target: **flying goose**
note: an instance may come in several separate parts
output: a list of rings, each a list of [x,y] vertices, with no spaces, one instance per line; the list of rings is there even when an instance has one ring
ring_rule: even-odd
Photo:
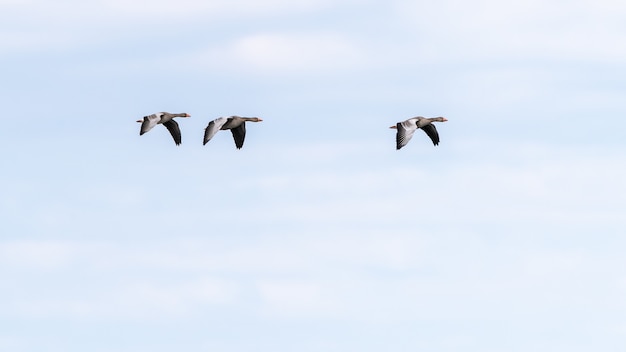
[[[190,117],[190,115],[186,113],[176,113],[160,112],[146,116],[144,116],[142,120],[137,120],[137,122],[141,123],[140,135],[142,135],[150,130],[158,124],[163,124],[168,130],[172,136],[177,146],[181,144],[181,135],[180,130],[178,124],[174,119],[176,117]]]
[[[237,149],[241,149],[244,143],[246,131],[245,124],[246,121],[255,122],[259,122],[264,121],[260,118],[256,117],[249,117],[232,116],[228,117],[220,117],[210,122],[205,129],[203,144],[204,145],[220,130],[231,130]]]
[[[439,136],[435,126],[431,122],[444,122],[448,121],[446,118],[442,117],[427,118],[419,116],[397,123],[397,124],[389,128],[397,129],[396,138],[396,149],[398,150],[405,146],[410,140],[417,129],[422,129],[430,138],[435,146],[439,144]]]

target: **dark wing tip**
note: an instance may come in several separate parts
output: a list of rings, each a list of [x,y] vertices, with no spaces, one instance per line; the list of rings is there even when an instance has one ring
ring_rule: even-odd
[[[396,125],[396,150],[399,150],[406,144],[402,142],[404,142],[404,138],[402,136],[402,131],[404,131],[404,128],[403,128],[401,123],[399,121]]]
[[[208,126],[205,128],[205,132],[203,138],[203,146],[206,145],[209,140],[207,137],[208,133]]]
[[[181,144],[182,141],[181,134],[177,121],[171,120],[162,124],[167,128],[175,142],[177,146]]]
[[[241,149],[243,146],[245,140],[246,130],[245,126],[245,122],[239,126],[231,129],[231,132],[237,149]]]
[[[421,128],[428,136],[432,141],[434,146],[438,146],[440,139],[436,128],[433,124],[429,124],[422,127]]]

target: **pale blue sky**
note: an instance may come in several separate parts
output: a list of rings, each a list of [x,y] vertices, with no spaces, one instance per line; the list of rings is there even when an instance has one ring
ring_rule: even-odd
[[[257,0],[221,1],[113,0],[87,1],[0,0],[1,136],[3,166],[0,187],[0,350],[13,352],[262,351],[623,351],[626,346],[626,142],[624,138],[626,109],[626,5],[619,1],[455,1]],[[396,152],[392,124],[415,115],[448,117],[449,122],[437,125],[442,141],[437,148],[419,131],[408,146]],[[265,122],[249,125],[244,149],[236,150],[229,132],[222,132],[202,147],[203,129],[214,117],[231,115],[260,116]],[[178,148],[161,125],[139,138],[137,119],[157,111],[186,112],[193,116],[179,121],[184,143]]]

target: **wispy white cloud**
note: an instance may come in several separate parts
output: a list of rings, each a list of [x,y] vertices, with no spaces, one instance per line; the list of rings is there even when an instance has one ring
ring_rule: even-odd
[[[302,316],[328,315],[329,312],[340,309],[340,302],[332,302],[336,298],[333,292],[319,283],[314,281],[284,280],[280,281],[276,280],[266,280],[258,283],[258,288],[263,304],[261,311],[270,316],[287,317]]]
[[[227,280],[211,278],[195,278],[195,279],[175,284],[167,283],[141,282],[130,284],[113,293],[113,306],[106,309],[101,309],[100,314],[105,314],[108,310],[117,313],[126,312],[142,319],[159,316],[163,314],[186,315],[194,315],[199,310],[218,305],[231,304],[237,297],[238,287]]]
[[[414,56],[431,61],[443,60],[453,62],[461,60],[498,59],[549,59],[571,61],[586,60],[618,62],[626,56],[626,50],[612,44],[618,41],[625,28],[621,20],[626,12],[626,7],[617,1],[607,0],[598,2],[592,1],[580,1],[573,3],[561,1],[529,1],[521,3],[501,2],[489,0],[468,3],[460,1],[451,0],[433,3],[403,1],[396,3],[399,16],[405,19],[406,27],[417,39],[420,44]]]
[[[342,69],[375,65],[410,65],[416,62],[473,62],[487,58],[495,60],[545,59],[563,61],[580,61],[621,62],[626,56],[626,49],[616,45],[625,29],[621,20],[626,12],[623,4],[610,0],[598,2],[580,1],[573,4],[558,1],[544,2],[504,3],[490,0],[468,3],[450,0],[429,4],[421,2],[399,1],[388,3],[387,7],[396,10],[384,13],[392,27],[381,27],[379,33],[384,38],[396,38],[388,41],[372,40],[358,31],[342,29],[335,33],[277,32],[255,33],[240,38],[225,47],[212,47],[199,55],[210,62],[226,63],[231,58],[257,69],[297,69],[336,66]],[[127,2],[116,0],[93,1],[89,6],[73,1],[58,2],[53,6],[43,1],[9,1],[2,4],[7,20],[23,19],[0,36],[0,46],[9,52],[29,50],[50,50],[52,45],[78,45],[100,40],[122,39],[124,34],[152,33],[188,23],[227,21],[244,22],[251,19],[270,18],[287,18],[305,13],[318,13],[340,6],[359,6],[351,1],[337,3],[325,0],[307,0],[288,2],[274,0],[256,1],[217,1],[207,2],[192,0],[174,1],[168,0]],[[354,43],[368,43],[365,47]]]
[[[43,0],[4,0],[0,5],[13,13],[30,14],[39,19],[39,15],[48,14],[47,20],[43,21],[40,25],[45,26],[51,23],[58,23],[72,19],[76,20],[76,24],[68,23],[66,25],[84,25],[90,22],[94,25],[102,25],[113,19],[121,21],[140,21],[157,25],[201,18],[208,20],[214,20],[222,18],[240,18],[264,16],[274,16],[303,11],[317,11],[333,5],[333,1],[323,0],[299,0],[288,2],[276,0],[264,0],[260,1],[242,0],[227,1],[221,0],[208,2],[197,0],[157,0],[153,1],[141,0],[130,2],[126,2],[118,0],[95,0],[88,5],[75,0],[66,0],[57,2],[54,6]],[[30,21],[35,19],[26,17]]]
[[[45,51],[56,51],[68,47],[72,41],[71,36],[65,34],[55,35],[48,35],[43,32],[19,30],[18,31],[4,32],[0,32],[0,48],[2,48],[5,53],[29,53]]]
[[[449,167],[429,161],[415,162],[400,161],[422,151],[414,144],[389,156],[401,163],[383,167],[343,172],[340,167],[320,171],[315,168],[304,169],[300,172],[293,170],[283,175],[273,174],[267,177],[259,175],[248,181],[249,187],[272,195],[298,192],[299,198],[308,202],[297,202],[288,197],[275,203],[271,211],[258,210],[248,216],[259,219],[294,219],[315,223],[322,219],[331,223],[359,223],[359,219],[413,219],[417,210],[424,222],[449,222],[452,213],[455,221],[467,222],[502,223],[513,221],[530,221],[536,224],[561,224],[572,230],[581,224],[590,225],[597,221],[623,227],[623,222],[616,212],[615,206],[624,202],[625,186],[619,179],[626,176],[626,168],[616,167],[623,164],[623,156],[616,154],[597,156],[589,147],[575,148],[555,148],[549,145],[521,144],[500,144],[501,148],[495,150],[487,143],[461,140],[449,147],[457,151],[439,158],[448,158],[457,153],[465,162]],[[383,156],[364,145],[357,153],[367,153],[375,161]],[[600,174],[597,170],[612,170]]]
[[[0,17],[12,26],[0,32],[0,46],[5,54],[66,49],[99,42],[122,41],[130,33],[137,35],[166,31],[176,25],[183,26],[193,23],[217,22],[230,20],[240,23],[251,18],[279,17],[297,13],[315,12],[333,6],[333,2],[325,0],[301,0],[289,2],[272,0],[256,1],[243,0],[231,1],[207,1],[189,0],[175,1],[169,0],[128,2],[115,0],[106,0],[94,1],[87,4],[72,0],[60,1],[53,4],[41,0],[20,1],[16,0],[0,3],[3,10]]]
[[[64,266],[60,273],[80,280],[41,294],[39,275],[44,269],[29,265],[4,283],[17,287],[16,295],[5,297],[8,304],[7,316],[34,319],[60,318],[84,321],[161,321],[174,319],[193,320],[212,311],[244,311],[252,319],[325,319],[392,324],[409,321],[464,319],[481,320],[499,319],[532,321],[537,314],[557,314],[577,311],[585,316],[588,310],[580,308],[590,304],[602,311],[626,308],[614,305],[624,293],[624,272],[619,251],[598,251],[578,239],[556,234],[500,234],[496,239],[482,236],[470,230],[458,230],[451,232],[416,232],[397,234],[388,232],[316,234],[312,233],[278,234],[249,237],[244,243],[224,237],[200,238],[179,238],[139,245],[112,243],[97,246],[83,242],[72,243],[73,248],[83,249],[70,255],[73,264]],[[608,302],[594,302],[597,292],[608,289],[613,293],[603,295]],[[28,249],[12,246],[16,255],[28,253]],[[555,240],[566,240],[568,246],[555,245]],[[601,243],[615,243],[607,238],[597,237]]]
[[[67,264],[55,270],[56,275],[82,276],[81,272],[89,272],[90,276],[78,282],[67,282],[65,288],[57,288],[43,295],[36,277],[49,269],[41,267],[42,261],[41,256],[33,256],[32,246],[48,251],[52,247],[68,247],[67,243],[14,243],[2,248],[23,259],[9,263],[19,276],[11,275],[10,284],[20,283],[20,293],[11,299],[11,308],[4,313],[11,316],[32,319],[64,318],[86,320],[118,319],[145,320],[180,318],[194,318],[203,312],[215,309],[247,309],[271,317],[326,316],[346,313],[334,305],[344,301],[344,295],[356,293],[344,287],[339,297],[333,288],[337,275],[351,268],[364,269],[390,263],[392,268],[405,267],[407,263],[400,263],[396,255],[407,251],[414,239],[393,236],[382,238],[378,236],[353,236],[349,238],[321,236],[299,238],[290,235],[266,236],[264,243],[254,242],[250,245],[232,245],[228,239],[197,240],[181,239],[137,247],[73,243],[69,246],[79,250],[62,256]],[[184,276],[172,281],[157,272]],[[251,295],[256,299],[245,299]],[[326,276],[331,280],[320,279]]]
[[[101,0],[103,7],[111,9],[113,13],[129,15],[135,18],[159,20],[175,20],[179,21],[188,18],[204,17],[208,20],[214,20],[218,18],[241,18],[264,16],[274,16],[303,11],[316,11],[332,5],[333,1],[323,0],[299,0],[287,2],[276,0],[266,0],[258,1],[242,0],[228,1],[222,0],[214,1],[184,0],[180,1],[164,0],[150,1],[144,0],[129,2],[118,0]]]
[[[77,248],[70,243],[54,241],[17,241],[13,242],[6,242],[0,243],[0,262],[7,266],[18,267],[22,266],[37,270],[57,270],[64,267],[71,262],[72,258],[76,255]]]
[[[325,32],[279,33],[258,33],[241,37],[223,46],[209,48],[204,51],[167,59],[164,63],[170,67],[172,60],[186,63],[179,66],[194,69],[208,70],[212,72],[224,72],[224,70],[235,73],[270,75],[292,74],[296,72],[306,75],[313,75],[320,72],[355,69],[366,67],[369,63],[364,51],[352,40],[339,33]]]
[[[239,60],[261,69],[278,70],[313,70],[334,67],[346,68],[354,65],[358,65],[363,56],[351,42],[337,34],[329,33],[292,35],[280,34],[266,34],[256,35],[242,39],[234,47],[234,56]]]
[[[109,287],[99,286],[98,292],[80,288],[65,292],[61,295],[48,292],[48,295],[35,295],[31,292],[22,292],[22,296],[12,301],[12,307],[4,313],[27,319],[49,319],[62,318],[95,321],[108,320],[121,320],[154,321],[158,319],[168,319],[180,317],[196,317],[199,312],[232,303],[235,286],[223,280],[209,278],[189,280],[178,284],[159,282],[143,282],[139,281],[131,284],[119,284]],[[87,280],[84,284],[95,284]]]

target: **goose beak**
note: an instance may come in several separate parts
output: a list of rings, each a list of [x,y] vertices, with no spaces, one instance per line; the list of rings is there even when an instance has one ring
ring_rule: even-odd
[[[388,127],[391,129],[397,129],[397,126],[395,125],[393,126]]]
[[[138,120],[135,122],[140,123],[144,122],[142,121],[144,120]]]
[[[184,117],[191,117],[191,115],[187,113],[186,113]]]
[[[443,118],[443,122],[447,122],[448,120],[449,119]]]

